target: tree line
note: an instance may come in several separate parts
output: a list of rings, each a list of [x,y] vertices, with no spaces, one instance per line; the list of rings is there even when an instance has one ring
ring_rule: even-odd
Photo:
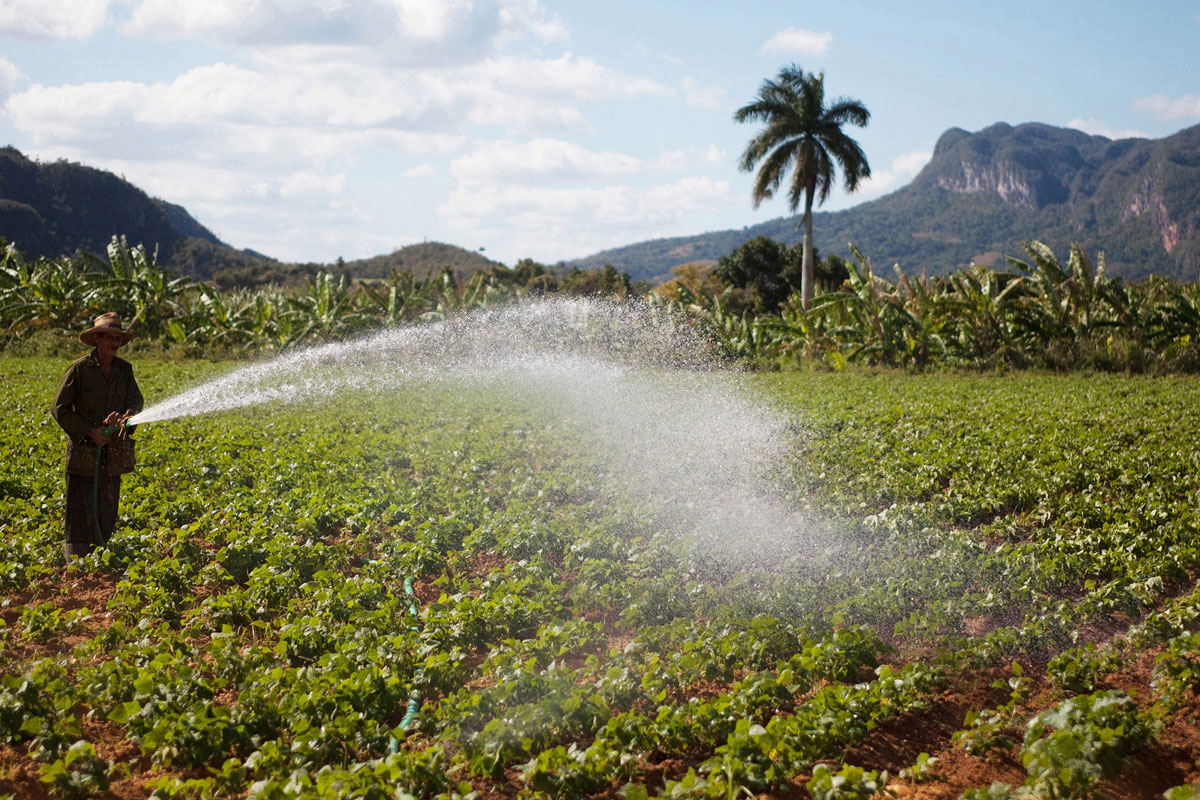
[[[816,285],[822,288],[805,311],[800,285],[801,244],[789,249],[761,236],[719,261],[715,268],[695,263],[676,268],[673,279],[654,290],[661,300],[697,319],[733,355],[765,365],[823,364],[839,370],[852,363],[922,369],[934,365],[978,369],[1041,368],[1055,370],[1088,369],[1139,373],[1200,371],[1200,283],[1180,283],[1160,276],[1133,283],[1108,276],[1103,253],[1094,261],[1080,244],[1072,244],[1064,264],[1046,244],[1035,241],[1024,244],[1026,259],[1008,257],[1005,271],[972,264],[947,276],[910,276],[894,266],[890,278],[877,274],[869,258],[851,244],[852,260],[830,256],[816,267]]]
[[[788,247],[763,237],[746,243],[713,266],[696,263],[675,268],[672,280],[650,290],[611,268],[557,274],[529,259],[462,277],[448,270],[421,280],[397,270],[384,280],[364,281],[323,269],[301,285],[227,289],[177,276],[159,265],[151,251],[114,236],[105,259],[85,254],[29,261],[11,244],[0,257],[0,348],[21,353],[48,342],[71,344],[86,322],[102,311],[117,310],[139,334],[141,347],[200,355],[282,350],[361,335],[378,328],[437,320],[478,308],[565,293],[663,305],[709,333],[730,356],[766,368],[805,366],[838,369],[854,364],[924,369],[929,367],[1084,369],[1137,372],[1200,372],[1200,285],[1159,278],[1133,283],[1107,276],[1102,253],[1095,262],[1080,244],[1072,245],[1064,263],[1042,242],[1026,243],[1026,259],[1008,258],[1006,271],[973,264],[946,276],[907,275],[895,267],[889,277],[877,274],[869,258],[853,247],[853,259],[814,256],[814,297],[807,311],[802,305],[803,246]]]
[[[279,350],[356,336],[377,328],[439,319],[475,308],[557,293],[625,298],[639,289],[628,276],[612,267],[557,273],[527,258],[511,269],[502,265],[464,277],[447,268],[422,279],[394,269],[386,279],[356,281],[348,273],[319,268],[297,283],[228,288],[179,276],[158,264],[156,252],[114,236],[107,248],[107,260],[85,252],[54,258],[27,259],[13,244],[0,249],[0,349],[17,350],[22,344],[70,341],[73,331],[102,311],[119,311],[143,341],[197,353],[209,351]]]

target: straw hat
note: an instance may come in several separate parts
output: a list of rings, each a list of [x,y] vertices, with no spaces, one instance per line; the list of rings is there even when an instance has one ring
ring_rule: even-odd
[[[115,332],[122,336],[122,346],[135,338],[135,334],[122,328],[122,320],[120,314],[115,312],[108,312],[96,317],[93,326],[79,335],[80,342],[95,347],[97,344],[96,339],[98,334]]]

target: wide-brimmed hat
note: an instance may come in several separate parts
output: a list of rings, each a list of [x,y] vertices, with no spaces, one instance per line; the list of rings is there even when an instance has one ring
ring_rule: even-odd
[[[115,312],[107,312],[97,317],[92,327],[82,332],[79,336],[80,341],[95,348],[97,335],[101,333],[116,333],[122,335],[122,346],[135,338],[135,333],[123,329],[121,315]]]

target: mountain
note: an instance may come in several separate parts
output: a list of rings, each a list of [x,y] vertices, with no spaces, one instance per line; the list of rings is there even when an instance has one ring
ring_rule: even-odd
[[[142,243],[151,249],[158,246],[159,263],[193,277],[208,279],[215,270],[261,263],[270,260],[253,252],[237,250],[222,242],[180,206],[156,199],[112,173],[63,160],[47,164],[29,159],[13,147],[0,148],[0,235],[17,246],[27,257],[53,257],[81,250],[102,255],[114,235],[125,235],[130,243]]]
[[[159,263],[183,275],[206,280],[215,278],[222,285],[252,285],[266,281],[295,281],[326,265],[287,265],[252,250],[238,250],[222,242],[181,206],[151,197],[119,176],[102,170],[62,160],[51,163],[32,161],[13,147],[0,148],[0,236],[13,243],[29,258],[67,254],[82,250],[103,256],[113,235],[124,235],[129,242],[159,248]],[[404,247],[390,254],[336,264],[336,268],[356,277],[379,278],[388,276],[393,268],[407,271],[422,279],[447,267],[464,276],[499,265],[478,252],[434,241]]]
[[[1161,139],[1112,139],[1036,123],[1013,126],[1001,122],[973,134],[955,127],[941,135],[931,160],[909,185],[887,196],[841,211],[814,214],[814,243],[821,252],[849,256],[847,243],[854,242],[879,270],[897,262],[908,273],[944,274],[972,262],[1002,266],[1004,256],[1024,256],[1020,243],[1037,238],[1063,254],[1071,241],[1080,242],[1090,254],[1105,253],[1109,274],[1137,280],[1156,273],[1183,280],[1200,279],[1200,125]],[[794,215],[745,228],[642,242],[566,262],[584,269],[609,263],[637,278],[664,279],[673,266],[689,261],[718,259],[749,239],[764,235],[792,244],[801,238]]]
[[[411,273],[419,279],[424,279],[433,273],[439,273],[446,267],[463,276],[502,265],[485,257],[481,253],[456,246],[437,242],[427,242],[403,247],[387,255],[345,262],[344,269],[355,277],[368,278],[383,278],[389,276],[393,269]]]

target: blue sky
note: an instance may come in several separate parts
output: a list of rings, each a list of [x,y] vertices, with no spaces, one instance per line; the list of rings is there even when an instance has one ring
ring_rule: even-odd
[[[1200,2],[1053,2],[712,2],[485,0],[4,0],[0,5],[0,141],[44,161],[62,158],[117,172],[154,196],[182,205],[226,242],[294,262],[370,257],[422,240],[451,242],[511,264],[524,256],[551,263],[642,240],[751,225],[787,213],[782,197],[752,208],[750,175],[737,170],[740,153],[757,128],[732,122],[732,114],[786,63],[825,73],[827,94],[860,99],[873,114],[867,128],[849,130],[867,152],[874,177],[853,196],[835,192],[823,209],[845,208],[901,188],[927,161],[940,133],[955,126],[975,131],[996,122],[1045,122],[1107,136],[1163,137],[1200,121]]]

